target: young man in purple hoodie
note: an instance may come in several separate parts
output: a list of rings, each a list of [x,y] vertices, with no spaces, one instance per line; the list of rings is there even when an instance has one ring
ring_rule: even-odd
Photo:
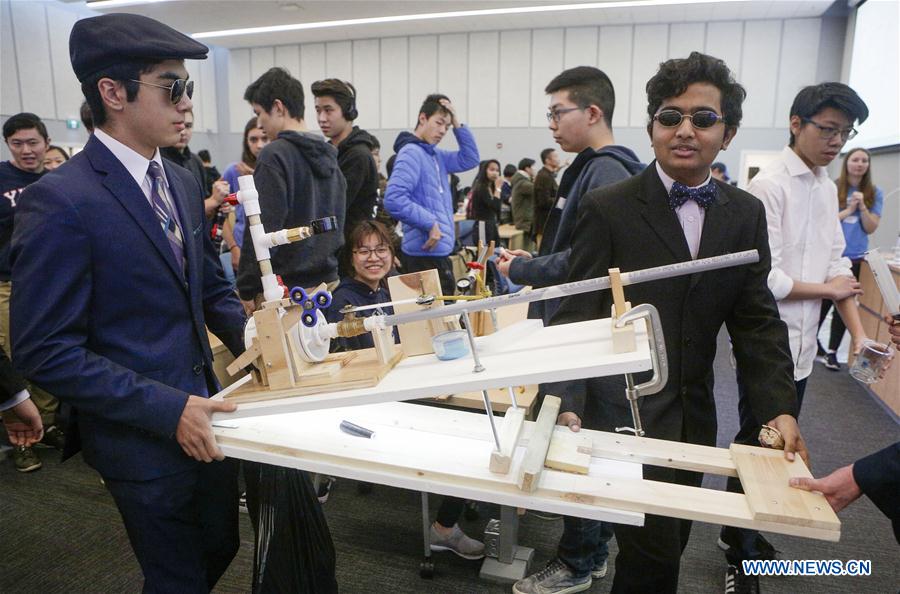
[[[458,121],[455,110],[449,98],[444,95],[432,94],[427,97],[420,108],[416,127],[413,132],[401,132],[393,144],[397,157],[387,186],[384,203],[390,214],[402,223],[403,236],[401,250],[401,259],[404,273],[433,269],[438,269],[443,293],[453,295],[455,282],[449,257],[455,242],[452,195],[449,184],[449,174],[469,170],[479,165],[479,153],[472,133]],[[451,126],[459,147],[459,151],[447,151],[436,148]]]

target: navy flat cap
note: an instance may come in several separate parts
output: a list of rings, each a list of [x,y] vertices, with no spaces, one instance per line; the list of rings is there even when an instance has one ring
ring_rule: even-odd
[[[70,57],[75,75],[82,82],[92,75],[119,62],[131,60],[206,59],[209,48],[203,44],[176,30],[158,21],[141,15],[125,13],[112,13],[77,21],[71,32],[69,42]]]

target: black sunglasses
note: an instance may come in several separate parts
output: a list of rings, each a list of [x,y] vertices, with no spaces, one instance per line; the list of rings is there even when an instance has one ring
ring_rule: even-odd
[[[676,110],[669,109],[661,111],[652,118],[665,127],[675,127],[680,126],[684,118],[690,118],[693,128],[703,129],[710,128],[720,121],[724,121],[723,117],[713,111],[705,110],[698,111],[692,114],[683,114]]]
[[[173,104],[177,104],[186,93],[188,98],[192,98],[194,87],[194,81],[183,79],[175,79],[171,86],[157,84],[149,82],[132,79],[129,81],[154,87],[166,89],[170,91],[170,99]]]

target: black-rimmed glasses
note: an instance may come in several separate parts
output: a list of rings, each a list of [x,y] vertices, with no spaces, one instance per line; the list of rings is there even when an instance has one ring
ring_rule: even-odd
[[[809,118],[800,118],[803,122],[811,124],[819,130],[819,135],[822,140],[830,140],[835,138],[839,133],[844,143],[853,138],[859,133],[855,128],[851,127],[847,128],[838,128],[823,126]]]
[[[708,110],[702,110],[689,114],[684,114],[676,110],[668,109],[659,112],[652,118],[664,127],[675,127],[680,126],[684,118],[689,118],[693,127],[699,129],[705,129],[710,128],[725,119],[715,112]]]
[[[166,89],[170,91],[170,99],[173,104],[179,103],[183,96],[187,94],[188,98],[192,98],[194,87],[194,81],[183,79],[175,79],[170,86],[158,84],[140,80],[130,79],[130,81],[154,87]]]
[[[384,245],[380,245],[373,248],[363,247],[353,250],[353,253],[364,259],[368,259],[373,253],[380,258],[386,258],[390,253],[390,248]]]
[[[574,107],[570,108],[557,109],[546,112],[546,116],[549,123],[551,121],[559,123],[562,116],[563,115],[570,112],[583,109],[584,108],[578,107]]]

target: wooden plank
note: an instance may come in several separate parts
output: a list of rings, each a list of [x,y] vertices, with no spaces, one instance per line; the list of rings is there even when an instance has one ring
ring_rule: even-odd
[[[614,433],[581,429],[581,432],[591,436],[593,445],[592,456],[618,460],[727,476],[738,476],[729,450],[725,449]],[[570,431],[565,427],[556,427],[555,432]]]
[[[553,430],[557,420],[561,403],[561,399],[555,396],[546,395],[529,441],[526,453],[518,474],[518,484],[520,489],[532,493],[537,487],[547,454]]]
[[[254,312],[254,317],[262,360],[262,364],[267,375],[269,388],[276,390],[289,388],[295,386],[295,380],[292,367],[288,359],[288,347],[285,335],[276,309],[261,309]]]
[[[749,506],[755,519],[766,521],[832,530],[839,530],[840,522],[823,495],[789,487],[790,477],[813,477],[799,456],[792,463],[785,460],[783,451],[736,444],[731,444],[730,449]]]
[[[591,461],[592,444],[590,436],[586,434],[573,432],[567,429],[563,431],[554,431],[551,437],[550,443],[545,462],[545,467],[557,470],[582,474],[588,474]]]
[[[241,403],[260,402],[280,399],[290,396],[301,396],[319,394],[325,391],[329,392],[370,387],[378,384],[383,378],[403,357],[403,353],[398,350],[387,364],[380,363],[374,348],[354,351],[349,358],[347,353],[334,353],[327,356],[324,361],[315,365],[313,369],[323,365],[329,370],[325,373],[307,372],[302,374],[293,387],[281,389],[265,389],[253,383],[242,386],[224,397],[230,401]]]
[[[448,406],[467,408],[475,410],[484,410],[484,402],[480,391],[473,391],[453,394],[448,396],[440,396],[435,398]],[[532,419],[532,408],[537,396],[537,384],[527,386],[517,386],[513,388],[517,405],[524,409],[526,419]],[[504,413],[513,407],[507,388],[493,388],[488,391],[494,413]]]
[[[504,418],[500,434],[500,451],[494,450],[491,453],[489,467],[490,471],[496,473],[505,474],[509,472],[511,466],[512,458],[516,450],[520,434],[523,426],[525,413],[524,408],[509,410]]]
[[[388,278],[388,287],[393,301],[415,298],[424,295],[434,295],[438,298],[442,297],[440,278],[437,271],[432,269],[425,271],[393,276]],[[433,353],[431,338],[438,330],[432,320],[403,324],[398,326],[402,351],[408,356]],[[414,303],[399,304],[394,306],[395,314],[406,313],[434,307],[441,307],[442,303],[437,299],[433,305],[418,305]]]

